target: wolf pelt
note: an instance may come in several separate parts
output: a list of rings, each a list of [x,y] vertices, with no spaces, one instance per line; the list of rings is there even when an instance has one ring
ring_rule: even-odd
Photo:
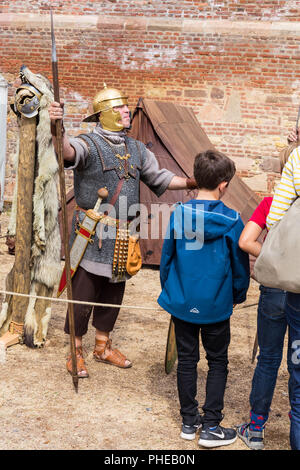
[[[52,142],[48,109],[49,104],[54,100],[50,81],[41,75],[33,74],[27,67],[21,71],[27,82],[36,87],[42,94],[40,102],[39,116],[36,135],[37,149],[36,161],[37,165],[37,174],[34,181],[32,238],[31,255],[31,281],[30,294],[39,296],[52,297],[54,286],[58,282],[61,271],[60,254],[61,244],[58,217],[59,206],[57,189],[58,165]],[[24,343],[30,347],[40,347],[44,345],[46,339],[49,321],[51,316],[51,301],[30,298],[24,320]],[[7,331],[12,317],[10,296],[6,296],[0,314],[0,336]],[[17,181],[14,192],[11,216],[8,229],[8,236],[16,236],[16,232]],[[13,267],[6,280],[6,290],[13,290]]]

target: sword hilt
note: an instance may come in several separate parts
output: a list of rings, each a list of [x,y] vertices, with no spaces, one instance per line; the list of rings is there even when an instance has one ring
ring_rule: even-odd
[[[98,198],[96,203],[93,209],[96,212],[98,212],[103,199],[106,199],[108,196],[108,192],[107,188],[103,187],[104,188],[100,188],[97,192],[98,194]]]

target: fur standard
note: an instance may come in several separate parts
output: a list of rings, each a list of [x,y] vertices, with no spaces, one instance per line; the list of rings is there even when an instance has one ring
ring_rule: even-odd
[[[37,148],[36,158],[37,174],[34,181],[32,242],[31,253],[31,283],[30,294],[41,296],[52,297],[54,286],[58,282],[61,270],[60,257],[61,244],[58,220],[58,211],[59,207],[57,189],[58,165],[52,142],[48,109],[49,104],[54,100],[50,82],[44,77],[38,74],[33,74],[27,67],[22,69],[23,80],[37,88],[42,94],[40,101],[39,115],[36,138]],[[25,316],[24,327],[24,343],[30,347],[41,347],[45,343],[51,312],[50,301],[30,298]],[[12,315],[10,303],[10,296],[6,296],[0,314],[0,336],[8,330]],[[9,226],[7,236],[12,237],[16,235],[16,212],[18,191],[16,183]],[[13,267],[6,280],[6,290],[13,290]]]

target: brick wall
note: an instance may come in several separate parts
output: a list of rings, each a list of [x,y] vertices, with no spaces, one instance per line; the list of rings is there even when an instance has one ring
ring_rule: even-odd
[[[56,39],[59,63],[60,83],[66,104],[65,127],[73,135],[86,128],[80,121],[89,111],[89,103],[104,81],[109,85],[121,88],[129,94],[132,109],[140,96],[156,99],[174,101],[183,105],[192,106],[202,126],[214,144],[235,160],[240,175],[258,194],[270,194],[278,177],[266,164],[267,171],[262,171],[260,164],[270,157],[277,157],[279,147],[285,143],[287,133],[295,124],[300,97],[300,75],[299,64],[300,50],[299,1],[202,1],[110,1],[102,2],[73,0],[51,2],[55,14]],[[0,42],[1,72],[9,83],[9,96],[14,94],[13,83],[23,62],[34,72],[40,72],[51,78],[49,17],[47,1],[2,1],[0,8]],[[14,178],[13,157],[16,147],[16,125],[14,115],[8,114],[8,154],[6,196],[10,197]]]
[[[48,14],[49,6],[50,2],[53,12],[60,14],[85,15],[99,14],[121,16],[144,16],[178,18],[207,19],[229,19],[234,20],[239,19],[281,21],[284,20],[297,21],[299,13],[299,0],[238,0],[180,0],[107,0],[103,1],[93,0],[86,1],[80,0],[39,0],[1,0],[0,11],[5,13],[26,12],[44,14]]]

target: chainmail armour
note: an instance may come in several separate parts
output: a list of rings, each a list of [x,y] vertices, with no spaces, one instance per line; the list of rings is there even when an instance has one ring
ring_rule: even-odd
[[[109,195],[107,200],[103,200],[100,211],[108,210],[107,205],[115,193],[120,179],[126,174],[124,166],[126,160],[118,159],[116,154],[123,156],[129,152],[127,172],[129,177],[125,179],[121,191],[112,211],[109,215],[114,218],[126,220],[131,206],[130,215],[133,216],[132,205],[139,205],[139,183],[141,178],[158,196],[163,193],[174,175],[166,169],[159,170],[157,162],[153,154],[149,157],[149,152],[143,143],[128,137],[124,131],[118,133],[106,131],[98,126],[92,134],[84,134],[70,140],[71,145],[75,148],[75,164],[72,168],[74,172],[74,192],[77,205],[85,210],[93,208],[98,198],[97,190],[103,187],[107,188]],[[94,243],[88,245],[80,265],[89,272],[111,278],[115,239],[115,229],[98,223],[97,229],[94,238]],[[70,239],[71,246],[76,236],[75,231],[76,218],[74,214],[72,225],[72,231]],[[81,223],[85,216],[84,211],[79,211],[78,216]],[[81,147],[88,149],[83,157],[77,157],[81,152]],[[101,248],[99,248],[99,231],[102,231],[101,242]],[[148,163],[153,158],[152,170]],[[135,206],[137,211],[139,206]]]

